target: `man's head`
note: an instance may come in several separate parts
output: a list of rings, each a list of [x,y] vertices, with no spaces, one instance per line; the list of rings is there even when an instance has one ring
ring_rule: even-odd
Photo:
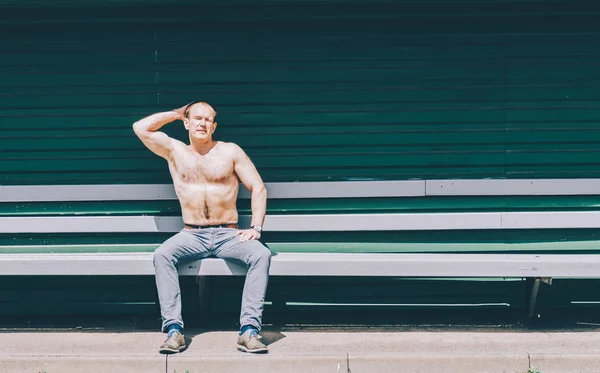
[[[193,102],[186,107],[184,114],[185,115],[184,124],[190,135],[190,139],[194,138],[200,140],[211,139],[217,125],[215,118],[216,118],[216,111],[207,102]]]

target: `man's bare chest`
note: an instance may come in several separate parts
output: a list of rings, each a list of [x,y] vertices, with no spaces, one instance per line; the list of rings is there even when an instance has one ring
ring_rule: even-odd
[[[226,180],[233,174],[234,170],[233,160],[221,154],[209,154],[202,156],[189,152],[183,152],[174,156],[173,166],[173,170],[183,181],[190,182],[221,182]]]

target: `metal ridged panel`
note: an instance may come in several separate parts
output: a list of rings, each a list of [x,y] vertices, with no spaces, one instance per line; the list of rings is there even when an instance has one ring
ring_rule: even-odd
[[[2,184],[151,183],[169,182],[166,164],[143,147],[131,131],[131,122],[154,112],[170,109],[194,99],[207,99],[219,111],[217,138],[239,143],[255,162],[266,181],[439,178],[524,177],[597,177],[598,112],[594,103],[597,92],[594,46],[600,41],[600,26],[592,20],[599,7],[591,2],[512,2],[347,2],[340,13],[339,2],[278,2],[263,3],[240,2],[236,7],[210,4],[200,9],[190,5],[148,4],[126,12],[111,7],[50,9],[42,14],[14,8],[0,15],[2,58],[0,62],[0,127],[7,136],[1,139],[0,171]],[[165,131],[185,140],[181,124],[171,124]]]

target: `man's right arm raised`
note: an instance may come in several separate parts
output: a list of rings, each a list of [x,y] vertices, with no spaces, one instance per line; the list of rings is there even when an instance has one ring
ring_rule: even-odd
[[[176,141],[163,132],[157,131],[165,125],[176,120],[183,120],[183,115],[182,111],[178,109],[173,111],[157,113],[149,116],[138,121],[133,124],[133,128],[135,133],[140,139],[146,147],[156,154],[168,160],[172,152],[174,145],[174,141]]]

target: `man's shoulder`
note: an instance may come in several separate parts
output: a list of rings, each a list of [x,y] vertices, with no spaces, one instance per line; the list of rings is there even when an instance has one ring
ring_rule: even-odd
[[[234,154],[242,150],[240,146],[235,143],[231,142],[218,141],[222,150],[232,154]]]
[[[177,153],[179,153],[188,149],[188,145],[181,141],[177,139],[173,138],[171,138],[171,142],[173,147],[173,151]]]
[[[235,143],[231,142],[220,142],[221,148],[220,153],[224,155],[228,158],[233,160],[234,162],[242,160],[247,157],[245,153],[241,147]]]
[[[170,137],[169,136],[171,143],[172,147],[167,158],[165,158],[169,161],[173,161],[176,158],[180,157],[187,149],[187,145],[181,141],[177,139]]]

